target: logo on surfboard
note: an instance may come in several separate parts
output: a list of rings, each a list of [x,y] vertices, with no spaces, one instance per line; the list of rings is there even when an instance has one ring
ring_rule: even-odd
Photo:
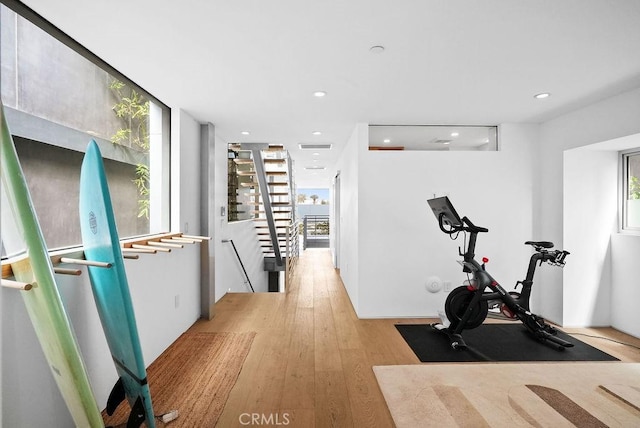
[[[91,230],[94,235],[97,234],[97,222],[96,217],[93,211],[92,210],[89,214],[89,225]]]

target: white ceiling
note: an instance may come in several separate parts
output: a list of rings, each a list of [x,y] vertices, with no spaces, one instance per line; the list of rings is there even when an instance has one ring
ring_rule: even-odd
[[[296,161],[298,187],[329,187],[333,165],[358,121],[374,124],[445,124],[494,125],[510,122],[541,122],[598,100],[640,86],[640,0],[394,0],[179,0],[27,0],[23,2],[171,107],[183,109],[198,121],[215,123],[218,135],[229,142],[261,142],[285,144]],[[328,166],[324,172],[308,173],[302,168],[314,165],[310,151],[300,152],[298,143],[333,143],[333,150],[321,152],[315,165]],[[534,93],[552,92],[550,99],[535,100]],[[374,44],[386,47],[383,53],[369,52]],[[328,92],[324,98],[312,97],[317,89]],[[240,134],[245,130],[252,132],[248,137]]]

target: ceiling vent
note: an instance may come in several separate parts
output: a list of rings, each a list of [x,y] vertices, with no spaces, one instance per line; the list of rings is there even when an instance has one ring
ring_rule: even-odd
[[[442,144],[446,145],[451,143],[453,141],[450,139],[437,139],[437,138],[430,141],[430,143],[435,144]]]
[[[298,147],[302,150],[328,150],[332,149],[332,144],[306,144],[300,143]]]

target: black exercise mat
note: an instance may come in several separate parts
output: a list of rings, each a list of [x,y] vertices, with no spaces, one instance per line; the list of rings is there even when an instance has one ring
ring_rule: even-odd
[[[460,362],[493,361],[505,362],[510,361],[618,361],[618,359],[558,330],[558,337],[573,343],[574,347],[559,351],[533,338],[522,324],[517,324],[484,324],[475,329],[463,331],[462,335],[468,347],[468,350],[456,350],[451,347],[448,336],[428,325],[422,324],[396,324],[397,329],[421,362]]]

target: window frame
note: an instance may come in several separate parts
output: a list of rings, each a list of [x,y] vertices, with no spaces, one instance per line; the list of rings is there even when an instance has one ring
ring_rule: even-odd
[[[628,226],[628,200],[627,196],[629,187],[629,158],[638,156],[640,159],[640,147],[637,148],[621,151],[619,161],[620,168],[619,187],[619,231],[622,233],[640,235],[640,226]]]

